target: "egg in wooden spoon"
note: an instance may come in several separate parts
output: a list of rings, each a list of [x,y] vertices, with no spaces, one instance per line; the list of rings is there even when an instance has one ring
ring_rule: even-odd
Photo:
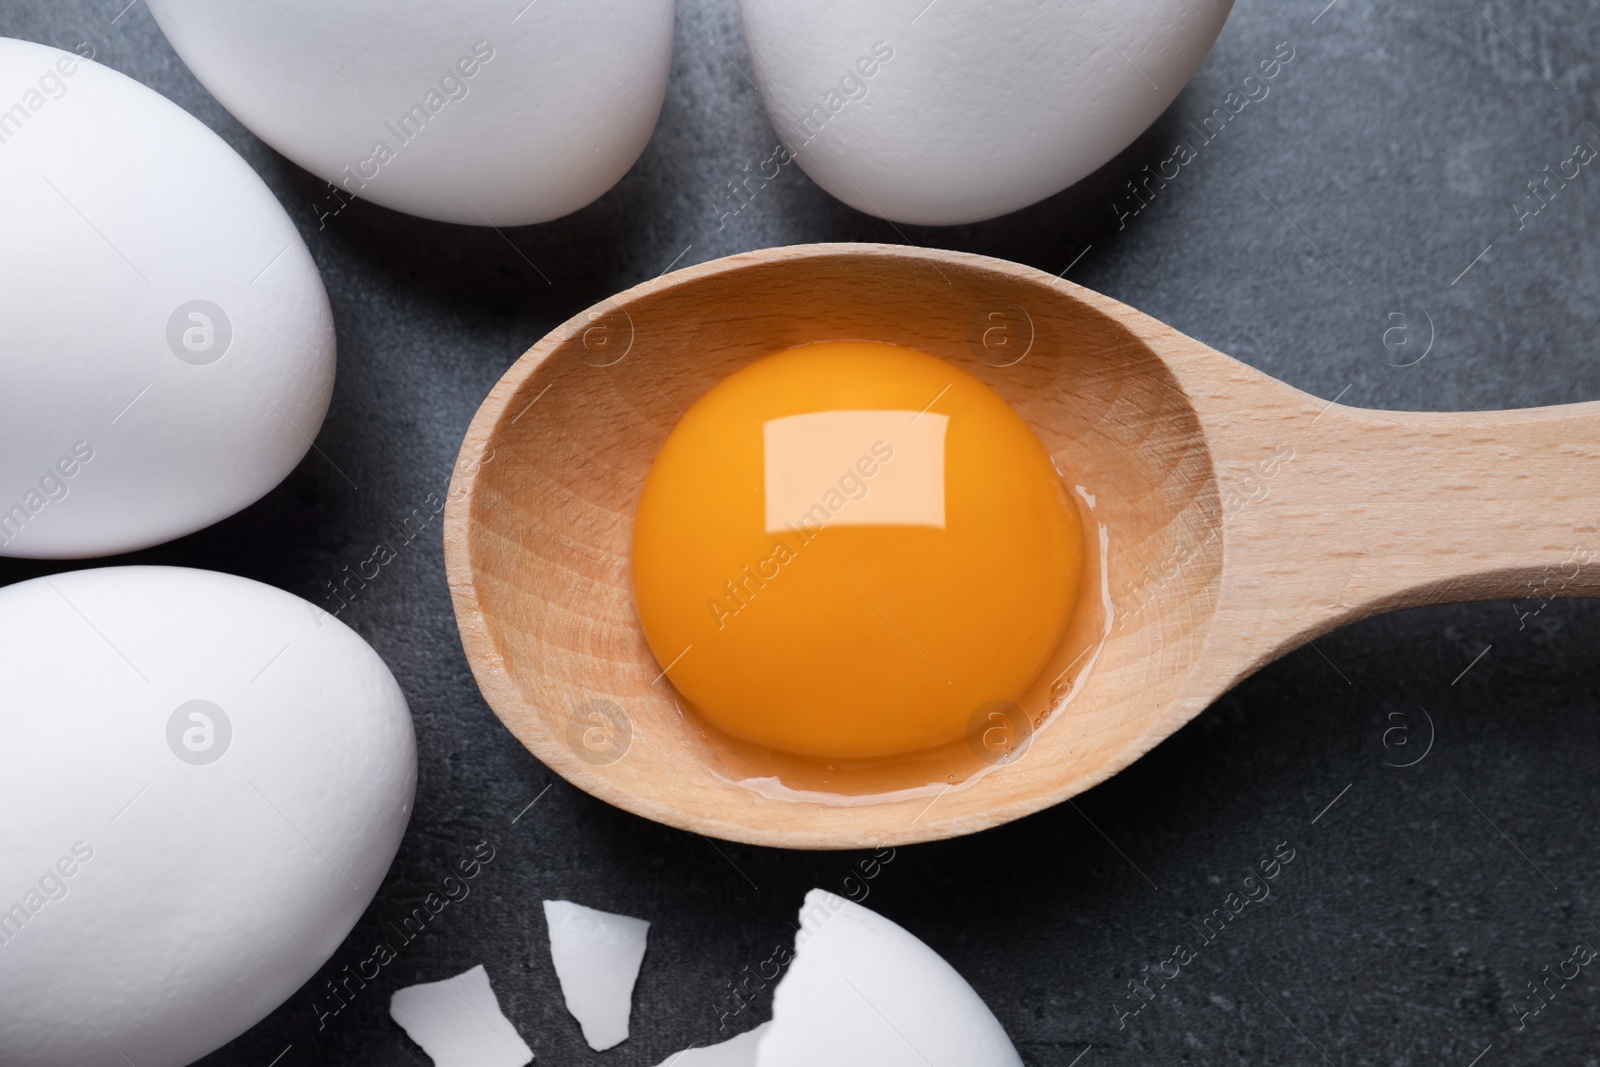
[[[657,457],[641,493],[632,540],[633,583],[641,624],[658,661],[685,702],[728,735],[784,752],[847,759],[896,756],[960,740],[978,709],[1017,699],[1044,668],[1067,631],[1081,573],[1081,531],[1068,490],[1034,432],[998,395],[964,370],[913,349],[880,343],[836,342],[796,347],[753,363],[728,377],[688,409]]]
[[[817,245],[766,250],[714,261],[643,284],[557,328],[512,367],[486,400],[467,435],[447,511],[446,556],[463,641],[481,688],[501,719],[543,762],[593,794],[651,819],[725,838],[789,847],[846,848],[942,838],[993,826],[1054,804],[1106,778],[1160,742],[1251,671],[1332,628],[1378,612],[1431,603],[1516,596],[1555,572],[1566,596],[1600,591],[1600,548],[1593,537],[1596,404],[1489,414],[1362,411],[1324,402],[1276,381],[1119,303],[1027,267],[961,253],[879,245]],[[653,463],[693,405],[732,375],[785,348],[849,338],[903,346],[947,363],[994,391],[1029,428],[1083,502],[1085,576],[1077,606],[1111,600],[1103,642],[1074,666],[1071,633],[1018,702],[1034,728],[1026,748],[997,768],[875,793],[793,787],[789,765],[751,758],[684,702],[648,641],[634,597],[634,522]]]

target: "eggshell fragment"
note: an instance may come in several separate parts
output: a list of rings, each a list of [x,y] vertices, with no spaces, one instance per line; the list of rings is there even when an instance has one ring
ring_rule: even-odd
[[[771,1024],[766,1023],[726,1041],[711,1046],[690,1049],[674,1054],[657,1067],[756,1067],[759,1042]]]
[[[437,1067],[522,1067],[534,1059],[534,1054],[502,1012],[484,967],[480,964],[455,977],[438,982],[414,985],[397,991],[391,999],[390,1015],[431,1058]]]
[[[83,569],[0,588],[0,739],[0,1056],[6,1067],[94,1067],[131,1062],[143,1067],[182,1067],[226,1043],[263,1018],[312,977],[350,932],[385,876],[406,827],[415,789],[416,759],[412,724],[401,689],[376,653],[353,630],[293,595],[247,579],[205,571],[160,567]]]
[[[964,979],[929,947],[896,924],[852,902],[816,888],[805,897],[794,961],[774,993],[774,1019],[760,1040],[757,1067],[966,1067],[1021,1067],[1021,1060],[993,1014]]]
[[[319,216],[336,215],[352,196],[430,219],[474,225],[508,226],[540,222],[577,210],[600,196],[631,167],[653,132],[664,97],[675,27],[672,0],[187,0],[150,0],[149,8],[178,54],[222,104],[266,143],[330,184],[318,201]]]
[[[601,911],[566,901],[547,901],[543,902],[551,944],[551,955],[569,1012],[579,1021],[587,1044],[596,1051],[608,1049],[628,1039],[632,992],[644,956],[649,925],[647,921]]]
[[[138,549],[198,530],[256,501],[288,474],[307,452],[328,408],[334,377],[334,334],[328,301],[314,263],[294,225],[260,179],[225,142],[170,101],[121,74],[66,51],[0,38],[0,202],[6,209],[0,242],[0,291],[5,293],[4,329],[0,331],[0,555],[40,558],[84,557]]]
[[[802,169],[824,189],[858,210],[905,223],[946,225],[984,220],[1040,201],[1091,173],[1132,143],[1174,100],[1214,43],[1233,0],[986,0],[982,3],[918,0],[806,0],[740,0],[753,69],[775,129]]]

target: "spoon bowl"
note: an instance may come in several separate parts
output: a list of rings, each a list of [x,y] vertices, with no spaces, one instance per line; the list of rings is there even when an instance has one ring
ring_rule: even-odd
[[[1600,591],[1600,540],[1595,536],[1600,403],[1487,414],[1368,412],[1321,401],[1268,377],[1120,303],[1031,268],[970,254],[898,246],[839,244],[773,248],[712,261],[642,284],[563,323],[513,364],[480,408],[465,438],[448,497],[444,540],[450,587],[466,653],[485,697],[506,726],[547,766],[595,796],[653,820],[720,838],[799,849],[873,847],[950,837],[994,826],[1060,802],[1127,766],[1260,666],[1342,624],[1386,610],[1445,601],[1587,595]],[[845,338],[911,346],[954,363],[989,385],[1031,425],[1100,528],[1098,569],[1109,625],[1093,658],[1065,648],[1027,712],[1042,724],[1013,760],[943,789],[836,799],[787,797],[753,787],[697,720],[680,709],[669,676],[648,649],[633,606],[629,562],[632,516],[645,476],[667,435],[698,398],[741,366],[789,346]]]

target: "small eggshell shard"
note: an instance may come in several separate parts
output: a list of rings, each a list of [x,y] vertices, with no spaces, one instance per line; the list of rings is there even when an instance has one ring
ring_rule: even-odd
[[[519,226],[553,219],[588,205],[618,181],[640,155],[659,117],[671,61],[675,15],[671,0],[541,0],[537,3],[461,0],[152,0],[150,10],[183,61],[228,110],[261,139],[329,184],[316,207],[320,218],[335,216],[353,196],[424,218],[472,225]]]
[[[760,1040],[770,1026],[769,1022],[721,1043],[711,1046],[693,1048],[674,1054],[657,1067],[757,1067],[757,1057]]]
[[[383,881],[406,827],[415,791],[417,751],[405,697],[381,659],[352,629],[296,596],[240,577],[176,567],[82,569],[0,588],[0,676],[7,680],[0,718],[0,810],[7,812],[0,850],[0,1059],[9,1067],[66,1067],[131,1062],[143,1067],[183,1067],[240,1035],[306,983],[341,944]]]
[[[896,924],[852,902],[816,888],[807,895],[796,940],[796,957],[774,994],[774,1018],[759,1043],[758,1067],[957,1067],[1021,1067],[1022,1062],[998,1021],[968,983],[928,946]]]
[[[0,290],[6,294],[5,328],[0,335],[0,556],[72,559],[135,550],[193,532],[248,506],[280,482],[305,455],[326,414],[334,380],[335,346],[331,311],[316,267],[294,224],[256,174],[223,140],[170,101],[118,72],[58,49],[0,37],[0,197],[7,215],[0,247]]]
[[[1132,143],[1174,100],[1214,43],[1233,0],[1075,0],[989,0],[983,3],[835,0],[740,0],[753,69],[774,127],[800,167],[825,190],[856,209],[903,223],[941,225],[974,222],[1016,210],[1051,196],[1094,171]]]
[[[478,965],[448,980],[405,987],[391,996],[390,1015],[439,1067],[521,1067],[535,1059],[532,1051],[501,1010],[484,966]]]
[[[551,954],[567,1008],[581,1026],[587,1044],[598,1052],[615,1046],[628,1038],[632,993],[646,949],[649,921],[604,912],[568,901],[543,901],[551,945]]]

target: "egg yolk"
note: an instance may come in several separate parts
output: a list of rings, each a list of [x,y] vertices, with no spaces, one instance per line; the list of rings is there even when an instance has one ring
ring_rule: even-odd
[[[1077,513],[1045,447],[1024,421],[992,390],[954,365],[912,349],[868,342],[833,342],[792,348],[757,361],[726,378],[691,407],[669,436],[644,483],[632,539],[633,588],[644,635],[664,673],[695,711],[728,735],[777,750],[823,758],[873,758],[916,751],[959,740],[995,700],[1016,700],[1042,671],[1064,635],[1077,593],[1083,543]]]

